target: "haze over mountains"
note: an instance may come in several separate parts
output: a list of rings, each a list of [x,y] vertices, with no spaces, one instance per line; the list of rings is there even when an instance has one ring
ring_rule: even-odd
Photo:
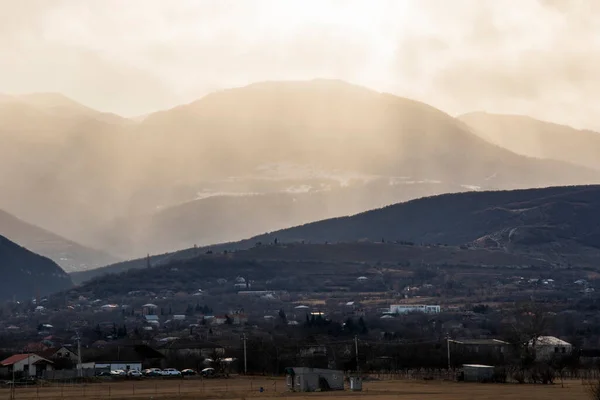
[[[239,239],[316,220],[352,214],[427,195],[472,190],[522,188],[600,182],[600,173],[592,162],[578,163],[575,157],[554,157],[553,153],[516,155],[514,146],[493,140],[484,126],[475,129],[470,118],[456,119],[426,104],[334,80],[261,82],[244,87],[216,92],[190,104],[151,114],[138,122],[95,111],[56,94],[3,97],[0,101],[0,139],[5,143],[0,150],[0,207],[24,220],[71,240],[126,258]],[[101,255],[89,255],[88,265],[100,262]]]
[[[558,160],[600,170],[600,133],[588,130],[578,130],[568,126],[537,120],[527,116],[494,114],[478,112],[461,115],[457,117],[472,128],[474,133],[486,140],[519,154],[538,158]]]

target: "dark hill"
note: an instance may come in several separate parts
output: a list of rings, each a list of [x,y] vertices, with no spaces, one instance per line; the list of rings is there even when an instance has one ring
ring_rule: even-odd
[[[38,295],[47,295],[52,293],[70,288],[72,284],[70,277],[55,263],[49,259],[34,253],[33,253],[0,235],[0,272],[2,275],[0,282],[0,300],[17,299],[30,299]]]
[[[444,244],[474,248],[486,248],[516,254],[529,254],[558,266],[571,263],[594,264],[600,257],[600,226],[597,222],[600,215],[600,186],[573,186],[508,191],[474,192],[433,196],[394,205],[348,217],[325,220],[254,237],[243,241],[212,246],[202,249],[190,249],[152,257],[150,265],[164,265],[196,256],[210,248],[214,251],[249,249],[258,243],[269,244],[276,240],[280,243],[300,242],[311,243],[326,243],[368,241],[374,242],[389,241],[412,242],[418,244]],[[120,272],[132,268],[144,268],[147,260],[141,259],[73,275],[73,279],[80,281],[108,272]]]
[[[531,257],[484,249],[463,249],[452,246],[419,246],[390,243],[355,243],[330,244],[289,244],[265,245],[225,254],[206,254],[198,249],[188,252],[189,258],[164,260],[155,267],[139,269],[131,269],[120,274],[110,274],[98,277],[75,288],[68,295],[75,298],[81,295],[93,298],[105,298],[116,295],[125,296],[132,290],[152,291],[157,292],[163,288],[177,292],[195,292],[198,288],[223,290],[216,281],[221,278],[234,283],[237,276],[250,277],[267,285],[262,289],[276,289],[313,291],[318,290],[331,279],[345,285],[354,285],[358,276],[366,275],[380,281],[388,272],[397,273],[403,267],[411,266],[416,270],[428,267],[463,266],[492,275],[496,273],[493,269],[500,266],[516,269],[531,268],[549,268],[549,263]]]
[[[568,251],[567,245],[590,247],[600,252],[600,226],[597,222],[600,215],[600,186],[573,186],[538,189],[486,192],[475,192],[441,195],[411,201],[343,218],[332,219],[256,237],[251,240],[267,242],[277,239],[284,242],[293,241],[351,241],[364,239],[376,241],[381,239],[410,241],[420,243],[441,243],[453,245],[472,244],[485,245],[484,239],[491,239],[493,246],[509,250],[527,250],[530,246],[545,245],[556,245]]]

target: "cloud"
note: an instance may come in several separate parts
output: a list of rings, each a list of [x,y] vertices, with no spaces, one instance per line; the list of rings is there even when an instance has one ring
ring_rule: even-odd
[[[375,2],[355,0],[254,1],[180,0],[172,3],[158,0],[100,1],[61,0],[50,2],[39,0],[21,0],[0,5],[0,66],[5,72],[0,79],[0,91],[21,92],[53,89],[64,92],[90,105],[126,114],[139,113],[190,101],[214,89],[242,85],[261,80],[284,79],[338,78],[425,101],[454,114],[484,108],[489,111],[525,113],[578,126],[600,127],[600,121],[596,120],[600,106],[595,104],[600,78],[596,73],[600,57],[600,2],[592,0],[383,0]]]

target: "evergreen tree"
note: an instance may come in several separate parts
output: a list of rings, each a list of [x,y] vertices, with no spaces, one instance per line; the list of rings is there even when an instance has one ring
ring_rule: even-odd
[[[364,320],[362,316],[361,316],[358,321],[359,331],[361,334],[365,334],[368,333],[368,329]]]

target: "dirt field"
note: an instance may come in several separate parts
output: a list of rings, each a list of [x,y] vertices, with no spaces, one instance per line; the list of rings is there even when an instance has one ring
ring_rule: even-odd
[[[48,387],[16,388],[14,399],[44,399],[51,400],[74,399],[159,399],[163,400],[220,399],[255,399],[286,398],[298,400],[313,399],[326,397],[338,400],[348,400],[358,398],[382,400],[466,400],[470,399],[489,400],[547,400],[585,400],[589,399],[585,386],[579,381],[567,381],[563,389],[560,384],[551,385],[483,384],[430,381],[396,381],[364,382],[363,391],[354,393],[347,391],[316,393],[290,393],[285,386],[285,381],[281,379],[261,379],[237,378],[224,380],[203,380],[186,381],[180,380],[154,381],[118,382],[82,385],[59,385]],[[11,399],[10,389],[0,389],[0,400]],[[258,390],[261,386],[265,389],[263,393]]]

